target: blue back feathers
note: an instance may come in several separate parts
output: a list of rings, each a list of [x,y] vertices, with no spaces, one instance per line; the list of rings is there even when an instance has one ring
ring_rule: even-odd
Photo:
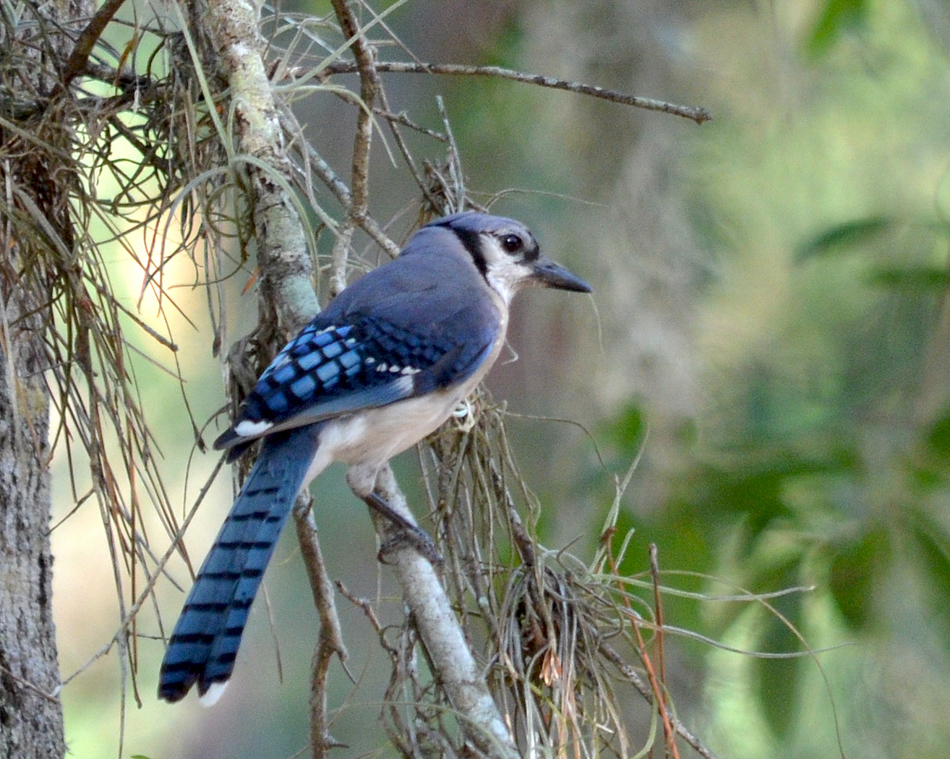
[[[418,231],[400,257],[360,278],[348,287],[279,353],[244,402],[233,427],[215,441],[215,448],[232,448],[232,459],[241,453],[250,439],[277,429],[290,428],[432,392],[462,382],[472,375],[490,353],[500,328],[500,316],[486,292],[484,281],[477,273],[472,258],[453,231],[442,226],[430,226]]]

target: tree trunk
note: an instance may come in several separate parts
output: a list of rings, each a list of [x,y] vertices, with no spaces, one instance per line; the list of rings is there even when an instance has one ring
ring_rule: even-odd
[[[49,397],[43,378],[42,346],[35,345],[43,337],[36,317],[22,318],[29,304],[23,303],[15,282],[3,281],[0,333],[0,759],[23,759],[63,757],[64,751],[62,704],[53,694],[60,679],[51,604],[52,555],[50,551],[49,528],[51,508],[48,462]]]
[[[0,99],[27,103],[22,130],[0,130],[0,184],[6,220],[0,229],[0,759],[60,759],[65,753],[62,705],[57,690],[60,678],[52,610],[52,559],[49,535],[51,504],[49,465],[49,392],[43,374],[48,368],[44,331],[55,328],[48,303],[53,294],[42,286],[42,257],[34,256],[36,240],[56,238],[69,251],[72,240],[68,183],[55,173],[62,163],[57,150],[70,150],[69,125],[43,115],[59,95],[60,77],[73,46],[76,20],[91,17],[91,0],[34,0],[17,6],[17,13],[4,15],[4,48],[0,57]],[[16,108],[4,108],[7,119],[18,119]],[[48,150],[43,138],[52,135]]]

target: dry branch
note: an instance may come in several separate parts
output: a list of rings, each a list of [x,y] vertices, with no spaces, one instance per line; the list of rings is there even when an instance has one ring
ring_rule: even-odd
[[[339,657],[341,663],[345,663],[347,656],[335,603],[333,585],[329,577],[319,544],[317,528],[309,498],[300,498],[294,510],[293,515],[303,558],[314,597],[314,604],[320,618],[321,626],[312,665],[310,704],[310,739],[314,759],[324,759],[332,748],[340,744],[330,736],[327,708],[327,684],[330,667],[334,658]]]
[[[374,65],[377,72],[415,74],[435,74],[455,76],[477,76],[503,79],[587,95],[610,102],[682,117],[701,124],[712,119],[712,115],[703,107],[678,105],[665,101],[637,96],[595,86],[556,78],[522,72],[495,66],[470,66],[454,64],[391,62],[379,62]],[[352,62],[338,61],[325,66],[321,72],[327,75],[353,73],[358,70],[358,65]]]
[[[452,605],[433,566],[413,546],[397,545],[386,552],[386,559],[392,566],[411,612],[413,623],[423,642],[439,682],[455,710],[467,737],[487,756],[503,759],[517,759],[520,755],[513,743],[508,729],[485,683],[484,676],[473,655]],[[412,521],[412,515],[390,469],[386,467],[377,478],[377,490],[397,512]],[[388,542],[399,538],[390,525],[375,517],[378,529]]]
[[[293,174],[287,156],[279,116],[279,111],[263,60],[264,44],[259,32],[258,4],[242,0],[210,0],[209,5],[209,34],[217,50],[230,87],[237,142],[241,152],[249,158],[246,168],[252,188],[252,208],[256,234],[258,262],[262,275],[263,296],[277,314],[282,328],[290,333],[295,332],[310,320],[319,310],[312,279],[312,260],[303,225],[288,191]]]

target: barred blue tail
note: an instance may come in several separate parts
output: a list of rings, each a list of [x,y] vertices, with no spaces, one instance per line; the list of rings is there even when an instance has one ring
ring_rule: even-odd
[[[264,440],[260,454],[199,572],[173,632],[161,667],[159,697],[171,702],[178,701],[196,684],[204,702],[214,702],[230,677],[250,608],[283,526],[291,510],[318,447],[321,425],[317,424],[271,435]]]

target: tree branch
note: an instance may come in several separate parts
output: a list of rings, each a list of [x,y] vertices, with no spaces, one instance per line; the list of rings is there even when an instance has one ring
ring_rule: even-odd
[[[344,35],[351,43],[361,84],[361,106],[358,110],[352,163],[351,202],[347,208],[348,215],[342,224],[334,246],[332,257],[333,265],[330,281],[331,295],[336,295],[346,287],[346,261],[354,230],[366,216],[368,204],[368,189],[369,161],[373,127],[372,110],[379,88],[379,81],[376,71],[373,51],[362,33],[359,24],[345,0],[331,0]]]
[[[392,566],[411,612],[415,626],[428,652],[435,675],[449,700],[458,713],[459,721],[466,737],[483,753],[499,759],[518,759],[520,754],[487,687],[482,673],[471,652],[453,608],[433,567],[411,544],[391,543],[398,538],[398,529],[388,521],[374,516],[378,530],[387,544],[395,546],[386,551],[386,559]],[[396,511],[414,524],[414,517],[388,465],[377,476],[376,491]]]
[[[64,88],[68,87],[75,78],[84,73],[90,56],[95,45],[119,8],[124,4],[125,0],[106,0],[96,12],[88,24],[83,30],[65,64],[62,76],[62,84]]]
[[[286,155],[278,109],[262,58],[264,47],[258,28],[257,4],[244,0],[209,0],[208,29],[231,89],[234,117],[240,151],[253,159],[247,166],[253,197],[253,213],[264,297],[277,314],[281,327],[288,332],[296,332],[320,310],[312,283],[312,262],[302,223],[286,190],[293,173]]]
[[[452,64],[393,62],[377,62],[374,69],[378,72],[412,74],[416,73],[458,76],[484,76],[504,79],[582,94],[620,104],[647,110],[666,113],[688,119],[700,124],[712,119],[712,115],[703,107],[678,105],[664,101],[625,94],[621,92],[590,85],[549,77],[521,72],[494,66],[471,66]],[[322,69],[321,75],[328,75],[354,73],[360,69],[357,63],[337,60]]]
[[[282,187],[262,166],[290,175],[281,134],[279,115],[261,57],[263,50],[258,34],[254,6],[241,0],[211,0],[210,31],[230,83],[240,150],[256,159],[247,166],[252,185],[259,265],[266,288],[264,294],[278,313],[283,327],[299,326],[316,312],[317,305],[310,278],[311,264],[303,238],[302,225]],[[454,612],[431,565],[410,546],[391,551],[395,571],[416,624],[434,664],[434,675],[457,711],[467,739],[488,756],[512,759],[519,756],[466,642]],[[338,289],[345,285],[346,252],[352,232],[367,217],[368,169],[372,132],[372,109],[378,90],[372,51],[343,0],[333,0],[345,34],[351,38],[359,66],[362,99],[352,165],[352,189],[333,182],[338,197],[346,198],[347,218],[339,229],[333,276]],[[327,590],[311,520],[301,511],[294,515],[315,594],[323,623],[323,638],[315,656],[311,708],[311,732],[315,756],[322,756],[331,743],[326,733],[323,679],[330,660],[340,649],[335,617],[326,605]],[[380,493],[411,519],[403,497],[388,467],[379,478]],[[391,526],[378,524],[377,530],[386,537]]]
[[[321,625],[312,665],[310,708],[310,740],[315,759],[322,759],[328,755],[330,748],[341,745],[329,735],[329,721],[327,713],[327,682],[330,666],[335,656],[345,663],[347,656],[335,603],[333,585],[327,573],[317,535],[317,527],[313,516],[311,499],[300,498],[293,512],[294,519],[303,558],[314,597],[314,603],[321,621]]]

